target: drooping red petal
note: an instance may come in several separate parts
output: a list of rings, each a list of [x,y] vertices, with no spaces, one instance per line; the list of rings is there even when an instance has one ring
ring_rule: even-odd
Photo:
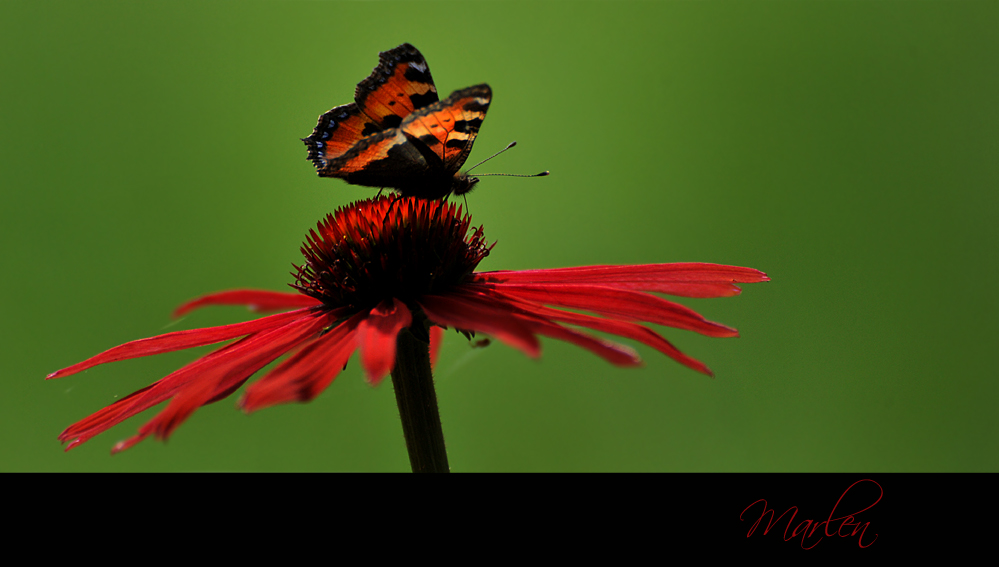
[[[738,337],[738,330],[705,319],[692,309],[650,294],[595,285],[577,284],[465,284],[462,289],[488,288],[525,301],[591,311],[617,319],[648,322],[696,332],[713,337]]]
[[[513,310],[509,304],[479,296],[444,296],[428,295],[421,298],[420,303],[429,319],[435,323],[468,331],[477,331],[489,334],[532,357],[540,356],[540,345],[535,335],[521,322],[512,316]]]
[[[58,438],[61,442],[70,442],[65,449],[67,451],[75,446],[84,442],[93,436],[119,423],[123,419],[117,419],[124,409],[134,403],[136,399],[155,386],[154,383],[131,394],[71,425],[60,434]]]
[[[251,321],[215,327],[174,332],[129,342],[112,348],[86,360],[48,375],[47,379],[59,378],[79,372],[100,364],[141,357],[212,344],[249,334],[279,327],[297,319],[308,316],[310,308],[293,311],[269,316]]]
[[[607,265],[510,271],[479,272],[474,274],[489,281],[519,283],[565,283],[621,281],[705,282],[756,283],[770,280],[765,273],[755,269],[735,266],[706,263],[662,263],[638,265]]]
[[[634,350],[626,346],[592,336],[588,334],[564,327],[542,317],[530,317],[526,315],[518,314],[517,318],[525,323],[533,331],[541,335],[575,344],[603,358],[614,365],[628,367],[641,366],[642,360]]]
[[[203,362],[210,359],[214,360],[225,352],[246,339],[246,338],[223,347],[187,365],[156,382],[129,395],[77,422],[68,427],[57,438],[64,443],[68,441],[67,451],[129,418],[169,399],[178,388],[169,386],[174,382],[180,382],[203,366]],[[133,443],[127,443],[128,447]]]
[[[245,305],[253,311],[269,311],[302,307],[310,307],[320,305],[320,301],[304,294],[289,292],[278,292],[263,290],[239,289],[210,294],[191,300],[179,306],[171,316],[179,317],[198,308],[211,305]]]
[[[202,375],[193,387],[180,388],[181,393],[190,395],[194,392],[198,392],[204,397],[209,387],[214,386],[214,391],[210,394],[211,398],[195,407],[191,413],[199,407],[213,403],[230,395],[241,386],[251,376],[253,372],[241,375],[232,375],[233,379],[225,380],[224,384],[217,383],[210,375]],[[112,447],[111,454],[115,454],[131,447],[143,440],[151,434],[157,433],[156,429],[150,426],[150,422],[141,427],[137,434],[124,440],[118,442]],[[84,438],[78,438],[70,443],[67,447],[67,451],[74,446],[81,443],[90,437],[94,436],[105,430],[113,424],[109,424],[101,427]],[[132,411],[120,412],[120,417],[115,424],[136,414]],[[173,428],[178,427],[187,416],[176,422]],[[229,345],[215,352],[219,353],[234,345]],[[170,431],[161,437],[164,439],[169,435]],[[151,403],[147,408],[159,403]],[[154,419],[159,418],[159,413]]]
[[[200,378],[210,371],[212,363],[223,359],[235,349],[258,337],[259,333],[237,341],[191,363],[151,385],[146,387],[70,426],[58,438],[64,442],[72,439],[67,450],[106,430],[122,421],[171,398],[193,379]],[[148,435],[148,431],[140,437]]]
[[[118,442],[112,447],[111,454],[116,454],[125,450],[133,446],[147,437],[149,433],[143,434],[141,433]],[[82,441],[75,441],[67,446],[67,450],[77,444],[82,443]]]
[[[217,361],[231,350],[256,336],[251,335],[221,348],[177,370],[156,382],[131,394],[75,423],[62,432],[58,438],[62,442],[70,441],[66,451],[133,416],[169,399],[189,381],[213,361]],[[130,441],[137,441],[146,436],[143,435]],[[130,446],[135,443],[128,442],[124,444]]]
[[[249,413],[274,405],[294,401],[303,402],[311,400],[327,388],[339,373],[356,348],[356,328],[367,314],[359,313],[336,327],[301,350],[249,387],[237,406]]]
[[[484,293],[487,297],[514,305],[520,312],[555,321],[559,321],[635,340],[654,348],[678,362],[694,370],[710,376],[714,376],[712,371],[704,364],[682,352],[653,330],[635,323],[602,318],[584,314],[563,311],[546,307],[505,295],[489,288]],[[459,290],[455,290],[457,294],[476,293],[467,291],[464,286]]]
[[[694,282],[682,283],[658,282],[615,282],[608,286],[620,289],[628,289],[637,291],[656,292],[680,297],[701,298],[730,297],[741,294],[741,288],[735,284],[727,283],[698,283]],[[608,285],[602,283],[598,285]]]
[[[188,382],[173,398],[166,408],[140,429],[140,433],[154,433],[159,439],[165,439],[196,410],[210,401],[221,391],[231,391],[247,380],[252,374],[314,335],[331,322],[328,315],[294,322],[284,327],[248,339],[244,345],[236,347],[221,360],[215,360],[202,376]]]
[[[430,343],[430,355],[432,368],[434,368],[439,355],[439,353],[444,337],[444,329],[437,326],[431,326],[429,331]]]
[[[393,297],[392,303],[386,300],[372,310],[358,326],[357,339],[361,363],[367,374],[367,380],[376,386],[394,367],[398,332],[412,324],[412,314],[402,301]]]
[[[68,449],[104,431],[126,419],[169,399],[174,399],[166,408],[140,429],[139,436],[125,443],[124,448],[153,433],[164,439],[197,408],[215,399],[223,392],[233,390],[255,372],[335,320],[329,313],[311,312],[280,327],[260,331],[222,348],[174,372],[152,385],[142,389],[67,428],[59,437],[62,442],[71,441]]]
[[[733,283],[752,283],[770,281],[766,274],[755,269],[706,263],[673,263],[620,266],[609,266],[605,265],[581,267],[516,271],[483,272],[474,274],[472,281],[486,283],[518,283],[531,284],[564,283],[591,284],[642,291],[650,291],[679,296],[705,298],[737,295],[742,290]]]

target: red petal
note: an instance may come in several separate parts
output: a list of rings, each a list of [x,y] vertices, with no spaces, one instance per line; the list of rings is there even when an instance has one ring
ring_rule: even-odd
[[[593,284],[618,288],[657,292],[686,297],[719,297],[735,295],[741,291],[733,282],[750,283],[770,281],[766,274],[755,269],[704,263],[673,263],[621,266],[594,266],[537,270],[488,272],[473,274],[473,281],[485,283],[562,283]]]
[[[393,299],[391,304],[386,300],[372,310],[358,326],[357,337],[361,363],[367,374],[368,381],[376,386],[394,367],[398,332],[412,324],[412,316],[405,304],[398,299]]]
[[[419,301],[430,321],[440,325],[449,326],[468,331],[478,331],[489,334],[506,343],[521,350],[530,357],[540,356],[540,345],[531,330],[513,316],[513,310],[510,304],[481,296],[442,296],[426,295]]]
[[[663,264],[625,265],[621,266],[607,265],[531,270],[482,272],[476,273],[475,277],[491,282],[530,283],[569,283],[619,281],[703,282],[723,283],[727,282],[750,283],[769,281],[769,277],[765,273],[751,268],[705,263],[665,263]]]
[[[435,325],[430,327],[429,333],[430,339],[430,355],[432,368],[435,366],[444,337],[444,329]]]
[[[563,311],[521,301],[490,290],[487,296],[514,304],[524,312],[539,317],[556,321],[560,321],[608,333],[635,340],[656,349],[684,365],[692,369],[710,376],[714,376],[708,367],[699,361],[684,354],[657,333],[646,327],[634,323],[600,318],[588,315]]]
[[[207,364],[220,358],[236,346],[241,344],[252,337],[247,337],[234,343],[225,346],[177,370],[156,382],[131,394],[120,400],[71,425],[59,435],[58,439],[63,442],[70,441],[66,451],[125,420],[169,399],[193,378],[198,377],[198,372],[204,371]],[[118,446],[130,446],[148,434],[144,434],[116,445],[116,451]]]
[[[57,438],[62,442],[70,441],[66,451],[120,422],[124,418],[116,419],[121,412],[133,403],[135,399],[158,384],[158,382],[137,391],[75,423],[62,432]],[[133,413],[125,417],[130,417]]]
[[[68,442],[67,451],[129,418],[169,399],[178,388],[169,387],[176,381],[184,379],[189,374],[203,367],[199,363],[211,357],[215,357],[233,346],[228,345],[202,358],[193,362],[156,382],[131,394],[120,400],[71,425],[59,435],[58,439],[63,442]],[[133,438],[134,442],[146,436],[142,434],[141,438]],[[128,447],[134,443],[127,443]]]
[[[328,387],[339,373],[356,348],[356,328],[366,314],[360,313],[345,321],[298,352],[258,381],[250,386],[237,405],[248,413],[274,405],[294,401],[304,402],[311,400]]]
[[[330,314],[321,312],[299,318],[281,327],[261,331],[222,348],[174,372],[152,385],[142,389],[67,428],[58,438],[63,441],[73,440],[67,449],[89,439],[126,419],[169,399],[174,399],[165,409],[140,429],[139,436],[123,444],[127,446],[153,433],[164,439],[197,408],[217,398],[220,393],[233,390],[255,372],[332,322]]]
[[[208,328],[174,332],[149,338],[129,342],[110,349],[86,360],[48,375],[47,379],[59,378],[79,372],[100,364],[164,353],[216,343],[252,333],[263,331],[281,326],[300,318],[309,316],[310,308],[265,317],[247,322]]]
[[[197,308],[210,305],[245,305],[253,311],[270,311],[290,308],[318,306],[322,303],[318,300],[300,293],[242,289],[220,292],[206,295],[184,303],[175,310],[172,316],[179,317]]]
[[[141,433],[122,441],[117,442],[112,448],[111,454],[115,454],[125,450],[133,446],[147,437],[149,434],[141,434]],[[75,441],[67,446],[67,451],[75,445],[83,441]]]
[[[518,315],[521,320],[528,324],[532,331],[542,335],[574,344],[590,351],[615,365],[629,367],[639,366],[643,363],[637,353],[631,348],[567,328],[543,318]]]
[[[730,297],[741,294],[741,288],[733,284],[727,283],[672,283],[650,282],[618,282],[607,284],[600,281],[599,285],[606,285],[620,289],[628,289],[637,291],[656,292],[680,297],[701,298]]]
[[[165,439],[197,409],[213,400],[222,391],[232,391],[244,382],[254,373],[320,331],[324,327],[331,322],[326,315],[301,321],[246,339],[245,344],[235,348],[220,360],[215,360],[203,375],[185,385],[173,398],[166,408],[140,429],[140,433],[154,432],[159,439]]]
[[[587,310],[618,319],[643,321],[696,332],[713,337],[734,337],[739,335],[735,329],[707,320],[691,309],[650,294],[595,285],[565,284],[467,284],[461,287],[470,290],[489,288],[524,301]]]

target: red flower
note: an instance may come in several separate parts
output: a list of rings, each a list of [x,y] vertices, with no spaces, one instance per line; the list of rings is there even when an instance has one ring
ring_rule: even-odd
[[[241,289],[208,295],[180,306],[173,315],[179,316],[204,305],[245,304],[257,310],[295,309],[244,323],[171,333],[127,343],[47,376],[59,378],[104,363],[236,340],[70,426],[59,437],[70,448],[147,409],[169,400],[169,404],[133,437],[114,446],[113,453],[125,449],[152,434],[163,440],[199,407],[229,396],[258,370],[285,354],[292,354],[247,390],[238,405],[248,413],[277,403],[312,400],[331,383],[356,349],[369,381],[376,385],[391,371],[395,362],[397,333],[408,327],[429,341],[434,353],[445,327],[488,334],[534,358],[540,354],[539,335],[572,342],[619,366],[637,366],[641,361],[633,349],[581,332],[577,326],[636,340],[697,371],[711,376],[709,368],[678,350],[656,332],[635,322],[640,321],[693,331],[712,337],[737,337],[737,330],[705,319],[693,310],[645,292],[704,298],[737,295],[741,289],[733,284],[768,281],[766,274],[749,268],[699,263],[608,266],[474,273],[474,268],[493,248],[485,244],[481,227],[470,231],[470,218],[454,205],[443,201],[381,198],[344,207],[320,222],[301,249],[307,262],[296,270],[296,294]],[[586,310],[597,316],[567,311],[547,306]]]

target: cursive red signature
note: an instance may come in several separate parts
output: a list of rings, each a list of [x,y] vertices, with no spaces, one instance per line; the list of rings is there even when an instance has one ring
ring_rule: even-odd
[[[797,506],[792,506],[779,516],[774,517],[775,510],[768,508],[766,500],[761,498],[745,508],[740,515],[740,520],[745,521],[744,517],[749,510],[761,502],[763,511],[750,528],[746,537],[751,537],[766,515],[771,515],[762,534],[766,535],[788,512],[791,512],[783,537],[785,542],[801,535],[801,548],[812,549],[825,537],[837,536],[841,538],[856,537],[859,547],[867,548],[877,540],[878,534],[873,534],[873,538],[865,543],[864,538],[870,522],[861,523],[855,517],[868,510],[877,504],[883,496],[883,489],[875,480],[863,479],[852,483],[841,495],[831,510],[827,519],[819,522],[809,519],[802,520],[791,529],[799,510]],[[835,517],[837,508],[850,490],[862,483],[873,483],[879,491],[877,499],[866,507],[858,511]],[[820,527],[824,527],[818,538],[806,546]],[[839,525],[834,531],[830,531],[838,521]],[[787,530],[791,530],[790,536]]]

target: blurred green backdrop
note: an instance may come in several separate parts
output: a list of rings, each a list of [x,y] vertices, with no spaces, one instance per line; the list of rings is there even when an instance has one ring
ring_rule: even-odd
[[[406,471],[408,463],[391,386],[367,387],[355,361],[317,401],[244,415],[232,408],[235,397],[199,410],[165,445],[151,440],[112,458],[107,450],[153,415],[139,416],[64,455],[55,437],[64,427],[194,359],[192,351],[117,363],[48,383],[43,376],[122,342],[166,332],[253,318],[242,308],[212,308],[171,322],[172,307],[203,293],[237,287],[284,290],[305,233],[328,211],[374,192],[316,176],[301,142],[324,110],[350,101],[356,83],[372,71],[379,51],[410,41],[426,55],[442,95],[481,81],[491,84],[495,96],[469,164],[517,139],[519,147],[489,164],[489,171],[529,173],[550,168],[548,179],[485,179],[467,201],[474,219],[498,245],[479,269],[518,269],[611,263],[703,261],[756,267],[774,278],[733,298],[684,302],[708,317],[739,328],[743,337],[723,341],[665,328],[664,336],[717,372],[710,380],[643,346],[644,369],[619,369],[576,347],[546,339],[542,360],[533,362],[502,343],[475,350],[450,332],[436,374],[451,469],[462,471],[998,471],[997,299],[981,289],[996,278],[999,211],[999,5],[995,2],[679,2],[185,2],[4,2],[0,4],[3,326],[0,386],[0,471],[267,470]]]

